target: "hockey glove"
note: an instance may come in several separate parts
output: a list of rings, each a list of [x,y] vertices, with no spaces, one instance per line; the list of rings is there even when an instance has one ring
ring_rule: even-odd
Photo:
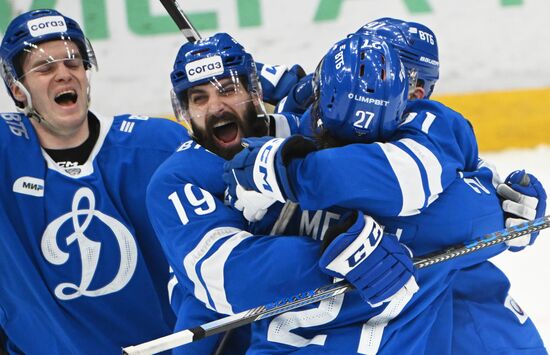
[[[279,102],[274,111],[280,113],[283,112],[290,112],[298,114],[304,113],[314,100],[313,90],[312,73],[300,79],[300,81],[293,86],[287,96]]]
[[[250,222],[256,222],[261,220],[267,212],[270,206],[274,204],[277,200],[263,195],[258,192],[251,190],[244,190],[239,184],[231,186],[236,189],[231,194],[229,191],[229,187],[226,191],[226,200],[229,205],[242,212],[243,216]],[[237,196],[234,200],[233,196]]]
[[[273,105],[275,105],[285,97],[293,90],[295,86],[306,74],[302,67],[296,64],[289,69],[285,66],[279,65],[267,65],[259,63],[256,63],[259,74],[260,72],[259,78],[263,93],[263,101]]]
[[[415,279],[416,269],[414,268],[410,251],[398,241],[394,235],[384,234],[380,226],[370,217],[363,214],[354,212],[337,225],[328,228],[323,240],[322,253],[319,264],[323,272],[333,277],[344,278],[348,281],[357,289],[364,300],[374,307],[389,301],[403,292],[414,293],[419,289]]]
[[[231,160],[225,163],[223,178],[227,186],[232,206],[241,211],[247,210],[247,216],[258,216],[258,203],[261,209],[266,209],[267,201],[278,201],[285,202],[287,198],[295,199],[287,177],[287,166],[291,159],[305,156],[316,149],[314,142],[301,136],[296,135],[285,139],[268,137],[243,139],[244,149]],[[257,195],[245,195],[244,190],[259,192],[265,197],[263,202],[250,201]]]
[[[523,169],[511,173],[506,179],[504,183],[497,186],[497,192],[502,199],[502,207],[505,213],[505,223],[506,227],[517,225],[544,216],[546,208],[546,203],[547,195],[542,185],[533,175],[525,173]],[[528,245],[532,245],[540,232],[536,232],[506,242],[510,250],[514,252],[520,251]]]

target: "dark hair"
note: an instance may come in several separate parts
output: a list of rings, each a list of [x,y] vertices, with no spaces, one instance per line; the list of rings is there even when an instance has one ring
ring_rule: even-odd
[[[311,127],[311,131],[315,133],[313,137],[317,144],[320,149],[332,148],[344,146],[348,143],[338,139],[331,134],[326,128],[317,126],[319,119],[320,121],[318,100],[315,100],[311,108],[311,118],[310,122]]]

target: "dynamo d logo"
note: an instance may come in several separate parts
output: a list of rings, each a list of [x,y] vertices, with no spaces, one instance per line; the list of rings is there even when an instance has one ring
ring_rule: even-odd
[[[61,16],[45,16],[37,19],[31,20],[27,22],[27,26],[32,37],[37,37],[52,33],[58,33],[67,31],[67,27],[64,18]]]
[[[68,261],[71,255],[60,248],[57,242],[57,236],[60,229],[66,222],[72,223],[73,232],[65,238],[67,246],[76,242],[79,248],[81,264],[81,279],[78,285],[68,282],[60,283],[55,289],[55,296],[62,300],[71,300],[81,296],[96,297],[116,292],[122,289],[129,282],[133,275],[137,264],[137,248],[136,243],[131,233],[126,226],[116,219],[95,209],[95,196],[90,188],[81,188],[75,193],[72,203],[72,210],[52,221],[47,227],[43,234],[41,242],[41,251],[48,262],[54,265],[63,265]],[[98,269],[102,243],[91,240],[86,235],[87,228],[95,217],[110,229],[118,244],[120,261],[117,273],[111,281],[96,289],[90,289],[91,284]],[[82,200],[88,200],[87,209],[80,209]]]
[[[202,79],[219,75],[223,74],[224,68],[222,60],[220,56],[213,56],[202,59],[186,64],[185,69],[189,82],[194,82]]]

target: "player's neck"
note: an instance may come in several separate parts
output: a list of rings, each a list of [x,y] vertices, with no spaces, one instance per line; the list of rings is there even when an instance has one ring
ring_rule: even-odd
[[[76,127],[68,129],[60,129],[51,126],[48,122],[31,120],[32,124],[35,129],[37,135],[41,146],[47,149],[64,149],[73,148],[78,146],[85,142],[89,135],[89,130],[88,119],[85,119]]]

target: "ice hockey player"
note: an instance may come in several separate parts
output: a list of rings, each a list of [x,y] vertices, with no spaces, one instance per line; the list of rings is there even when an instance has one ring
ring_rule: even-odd
[[[169,267],[146,214],[145,193],[151,175],[185,138],[186,130],[176,122],[126,114],[113,117],[105,117],[90,111],[90,74],[98,68],[94,51],[77,22],[55,10],[42,9],[24,13],[13,19],[7,28],[0,47],[0,64],[2,77],[19,113],[0,113],[0,148],[4,186],[0,191],[2,210],[1,237],[0,325],[7,339],[4,345],[8,353],[43,354],[116,354],[123,347],[171,333],[176,320],[168,300]]]
[[[311,115],[322,124],[322,129],[329,146],[346,144],[342,147],[325,149],[303,156],[316,148],[300,137],[292,137],[286,140],[246,140],[248,147],[227,164],[225,178],[233,192],[242,189],[254,190],[281,201],[288,199],[299,202],[302,208],[312,210],[335,207],[359,210],[372,215],[385,226],[385,231],[396,233],[417,255],[503,227],[502,212],[491,182],[493,174],[486,168],[477,170],[477,147],[471,127],[462,116],[432,101],[419,102],[404,116],[407,94],[406,75],[395,51],[377,36],[356,34],[336,44],[317,68],[316,96]],[[437,329],[437,318],[451,310],[452,280],[463,261],[442,267],[419,272],[420,289],[414,296],[391,301],[379,314],[366,323],[365,329],[370,329],[368,346],[360,351],[387,353],[420,353],[433,350],[450,351],[452,327]],[[364,290],[360,264],[354,269],[341,267],[333,276],[345,277],[360,290]],[[345,232],[328,246],[343,252],[320,266],[328,266],[354,247]],[[531,340],[532,350],[545,351],[535,329]],[[476,208],[450,213],[453,206],[466,204]],[[233,203],[246,206],[248,202],[233,193]],[[428,342],[432,331],[437,332],[439,342],[435,344]],[[487,253],[479,253],[477,262],[485,260]],[[397,339],[408,339],[406,346]],[[352,229],[361,224],[360,219]]]

